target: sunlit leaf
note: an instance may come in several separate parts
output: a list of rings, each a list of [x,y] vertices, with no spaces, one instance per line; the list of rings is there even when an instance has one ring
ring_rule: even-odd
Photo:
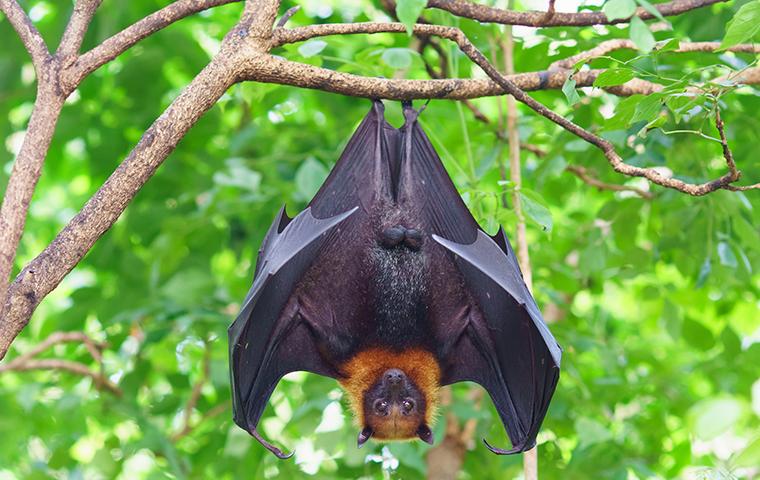
[[[396,0],[396,14],[399,20],[406,26],[407,32],[411,37],[414,25],[427,5],[427,0]]]
[[[629,18],[635,13],[636,7],[636,0],[609,0],[603,5],[602,10],[605,14],[608,20],[625,19]]]
[[[410,67],[412,63],[412,54],[410,50],[405,48],[389,48],[384,51],[381,58],[385,64],[395,69],[404,69]]]
[[[633,17],[630,22],[630,37],[640,51],[647,53],[651,52],[655,44],[655,40],[653,35],[646,23],[638,17]]]
[[[760,0],[753,0],[741,6],[726,27],[726,33],[721,43],[720,48],[725,49],[737,44],[746,42],[755,38],[760,32]]]

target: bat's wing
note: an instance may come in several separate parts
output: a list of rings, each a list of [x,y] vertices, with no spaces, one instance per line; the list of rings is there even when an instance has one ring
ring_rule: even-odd
[[[488,391],[506,428],[513,446],[509,451],[497,449],[487,444],[492,451],[503,454],[521,452],[532,448],[558,380],[561,350],[546,325],[522,278],[514,255],[502,231],[496,236],[503,241],[502,248],[484,232],[479,231],[476,241],[470,244],[459,244],[434,235],[433,239],[454,255],[456,266],[463,276],[465,287],[475,302],[464,318],[463,332],[449,355],[452,367],[445,375],[444,384],[468,380],[477,382]]]
[[[398,186],[400,203],[410,209],[418,210],[418,216],[427,223],[424,228],[430,232],[461,243],[470,243],[474,241],[479,227],[455,187],[430,141],[417,120],[419,112],[412,109],[410,105],[405,105],[404,110],[406,121],[401,130],[400,161],[400,172]]]
[[[325,219],[314,218],[309,208],[290,220],[282,209],[264,239],[259,255],[253,284],[247,295],[240,313],[229,329],[229,349],[234,416],[235,422],[250,433],[278,456],[284,456],[281,451],[265,442],[255,429],[271,394],[281,377],[293,371],[306,371],[334,377],[335,373],[320,357],[308,325],[300,319],[299,305],[290,298],[294,289],[331,235],[356,209],[344,213]]]
[[[430,291],[435,292],[429,302],[437,342],[445,353],[443,384],[474,380],[484,387],[490,394],[513,445],[509,452],[488,446],[494,453],[516,453],[532,448],[558,379],[561,351],[545,324],[533,298],[525,285],[513,252],[502,230],[493,239],[482,231],[462,200],[429,140],[417,121],[418,112],[407,105],[404,109],[406,122],[402,130],[399,188],[400,199],[409,209],[417,208],[425,228],[436,242],[430,249],[433,286]]]
[[[391,197],[391,177],[397,157],[398,139],[397,130],[386,121],[384,115],[384,105],[379,101],[374,101],[372,107],[348,142],[343,152],[320,189],[309,204],[315,217],[320,218],[330,217],[358,206],[366,213],[380,197]],[[354,217],[354,221],[364,216],[360,214]]]
[[[306,210],[290,221],[282,210],[262,242],[252,285],[239,315],[229,330],[229,341],[234,414],[235,422],[278,456],[283,457],[282,452],[266,442],[255,429],[273,390],[282,376],[293,371],[307,371],[335,378],[338,374],[320,355],[317,348],[318,340],[329,336],[332,343],[324,348],[341,349],[343,339],[356,336],[349,318],[362,310],[366,297],[362,292],[367,280],[357,264],[357,256],[350,253],[360,248],[363,237],[360,233],[369,223],[368,213],[381,197],[391,195],[393,168],[398,162],[396,130],[385,121],[383,104],[378,101],[373,106],[351,138],[337,163]],[[336,326],[335,317],[344,320]]]

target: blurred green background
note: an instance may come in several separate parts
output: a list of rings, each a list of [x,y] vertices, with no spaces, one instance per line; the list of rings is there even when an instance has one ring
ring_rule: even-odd
[[[371,103],[367,100],[280,86],[247,83],[233,87],[195,127],[87,257],[42,304],[7,356],[9,361],[56,331],[81,331],[108,344],[101,368],[81,344],[60,345],[44,356],[80,361],[102,371],[124,392],[121,397],[97,390],[91,379],[51,370],[0,374],[0,479],[305,478],[425,478],[427,446],[419,442],[355,449],[356,434],[346,402],[333,380],[295,373],[277,386],[261,428],[275,444],[296,450],[295,460],[278,461],[231,422],[226,332],[249,286],[259,243],[281,204],[297,214],[317,189]],[[649,188],[645,182],[616,175],[597,150],[545,120],[521,108],[519,138],[546,151],[542,157],[523,151],[524,196],[536,297],[565,353],[559,385],[539,438],[541,479],[753,478],[760,461],[760,196],[721,191],[700,199],[656,187],[651,201],[629,192],[598,191],[564,170],[567,165],[584,166],[605,182]],[[65,106],[33,201],[17,261],[18,269],[39,253],[120,163],[154,119],[208,61],[243,7],[234,3],[181,21],[145,40],[86,79]],[[687,87],[755,62],[754,56],[726,54],[649,54],[623,50],[612,55],[638,76],[664,82],[680,81],[671,94],[658,98],[668,108],[627,117],[617,97],[587,88],[573,107],[561,91],[534,93],[534,98],[613,141],[629,164],[666,167],[692,182],[720,176],[725,168],[719,144],[696,135],[641,130],[652,119],[665,130],[698,130],[715,137],[709,98],[700,96],[684,110],[677,98]],[[517,217],[499,201],[513,186],[500,180],[507,147],[497,136],[500,98],[474,101],[492,123],[479,123],[465,106],[451,101],[432,101],[421,119],[455,183],[484,228],[492,233],[500,223],[513,238]],[[428,48],[422,57],[405,34],[326,38],[277,50],[287,58],[368,76],[427,78],[424,61],[438,65],[437,53]],[[32,65],[7,21],[0,17],[0,186],[4,187],[33,105],[35,87]],[[457,385],[450,410],[462,419],[477,418],[477,435],[465,458],[461,478],[519,478],[522,458],[493,456],[480,443],[481,436],[504,448],[509,443],[487,397],[480,404],[469,400],[470,385]],[[530,72],[610,38],[629,37],[626,27],[517,29],[516,69]],[[719,100],[730,144],[747,184],[759,181],[760,94],[753,86],[727,91]],[[655,32],[656,40],[721,40],[726,23],[741,4],[733,1],[670,19],[673,29]],[[305,0],[290,24],[386,20],[379,2]],[[155,0],[103,3],[86,37],[85,50],[166,3]],[[51,46],[61,35],[72,2],[22,1]],[[489,56],[503,30],[435,12],[425,13],[434,22],[460,26]],[[482,78],[483,74],[445,42],[450,76]],[[184,433],[184,410],[197,384],[199,397]],[[386,101],[390,123],[401,124],[400,105]],[[607,57],[591,65],[604,68],[616,63]],[[440,441],[445,421],[434,429]]]

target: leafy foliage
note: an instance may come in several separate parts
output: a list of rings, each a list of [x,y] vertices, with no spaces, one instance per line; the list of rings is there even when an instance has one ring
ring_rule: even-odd
[[[302,478],[423,478],[427,446],[416,443],[355,447],[355,430],[335,382],[306,374],[291,375],[276,389],[261,428],[272,441],[296,450],[295,461],[277,461],[231,422],[225,331],[249,287],[258,246],[276,211],[285,203],[291,215],[305,206],[368,107],[369,101],[273,85],[236,85],[194,128],[116,224],[40,308],[8,357],[24,352],[54,331],[81,331],[109,343],[102,369],[125,392],[121,398],[97,390],[90,379],[52,371],[2,373],[0,382],[0,478]],[[615,174],[595,149],[532,113],[521,109],[520,140],[546,150],[543,158],[524,152],[523,188],[536,296],[565,352],[559,386],[539,439],[542,478],[606,478],[747,477],[758,474],[760,418],[760,201],[756,193],[719,192],[700,199],[657,188],[652,202],[628,192],[598,191],[564,170],[567,165],[583,166],[608,183],[648,187],[644,182]],[[722,174],[725,168],[713,125],[715,106],[720,105],[730,144],[746,179],[760,179],[757,153],[760,101],[757,89],[710,83],[708,79],[753,65],[754,57],[737,54],[674,54],[672,39],[718,41],[738,6],[721,4],[672,19],[672,30],[652,32],[643,23],[596,29],[544,28],[518,40],[515,62],[519,71],[542,70],[548,63],[596,46],[603,39],[632,37],[643,53],[653,48],[641,26],[661,47],[648,54],[623,50],[589,63],[594,68],[618,67],[598,80],[598,86],[619,84],[633,75],[666,85],[662,93],[621,99],[592,88],[534,93],[536,98],[581,125],[601,131],[631,164],[661,167],[683,178],[702,180]],[[33,203],[18,258],[19,267],[37,254],[100,186],[160,112],[203,67],[241,11],[236,3],[185,20],[146,40],[87,79],[65,107]],[[485,228],[515,230],[516,216],[503,202],[513,186],[501,178],[507,148],[495,133],[500,99],[488,98],[473,102],[493,123],[478,123],[458,102],[432,101],[421,118],[460,191]],[[332,37],[283,48],[276,54],[345,72],[390,77],[427,78],[424,62],[439,62],[431,48],[418,55],[406,35]],[[0,119],[0,139],[0,184],[4,186],[34,99],[33,72],[7,21],[0,22]],[[291,23],[370,21],[382,17],[378,6],[370,2],[306,1]],[[85,49],[156,8],[157,1],[137,0],[103,3],[86,40]],[[477,418],[477,435],[505,447],[507,440],[488,399],[473,404],[469,385],[458,385],[449,409],[462,419]],[[465,457],[462,478],[513,478],[521,475],[520,457],[496,457],[478,445]],[[48,39],[60,37],[71,2],[25,1],[38,27]],[[458,25],[488,54],[501,29],[462,20]],[[463,77],[481,75],[453,47],[447,44],[449,75]],[[83,345],[59,346],[49,355],[92,364]],[[191,432],[177,439],[192,390],[201,381],[200,397],[190,415]],[[401,123],[400,106],[390,102],[386,108],[393,123]],[[454,24],[450,15],[425,11],[437,23]],[[445,426],[440,421],[434,431],[439,442]]]

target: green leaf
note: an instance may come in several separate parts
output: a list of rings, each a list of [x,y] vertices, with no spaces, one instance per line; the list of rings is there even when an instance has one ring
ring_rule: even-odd
[[[298,51],[301,56],[305,58],[308,58],[316,55],[323,51],[327,44],[325,41],[316,39],[317,40],[310,40],[304,43],[298,47]]]
[[[726,33],[720,45],[720,49],[725,49],[737,44],[751,40],[760,33],[760,0],[755,0],[743,5],[729,22],[726,29]]]
[[[539,195],[528,191],[522,190],[520,193],[524,213],[537,224],[546,232],[551,232],[553,224],[551,212],[549,210],[542,202]]]
[[[405,25],[408,35],[412,35],[414,26],[427,4],[427,0],[397,0],[396,9],[396,15],[401,22]]]
[[[738,421],[741,416],[743,408],[743,403],[732,397],[720,398],[705,400],[694,406],[690,412],[693,418],[693,426],[695,434],[702,439],[712,439],[729,429]]]
[[[646,23],[638,17],[633,17],[630,22],[630,38],[635,43],[639,50],[645,53],[651,52],[655,44],[655,40],[654,37]]]
[[[636,2],[633,0],[609,0],[603,5],[602,10],[610,21],[618,19],[626,19],[631,17],[635,13],[636,7]]]
[[[613,437],[612,433],[601,423],[595,420],[584,417],[576,419],[575,425],[575,429],[579,439],[581,448],[608,441],[612,439]]]
[[[631,97],[621,100],[617,105],[615,109],[615,115],[604,123],[605,130],[617,130],[629,127],[638,105],[643,98],[646,98],[642,95],[632,95]]]
[[[686,319],[682,325],[682,332],[684,340],[691,345],[699,350],[706,351],[713,347],[715,343],[715,339],[710,330],[700,323],[690,319]]]
[[[312,157],[308,157],[301,165],[297,171],[295,177],[295,181],[299,197],[304,200],[311,199],[317,191],[328,175],[328,171],[322,164]]]
[[[657,118],[660,112],[662,105],[662,94],[652,94],[645,97],[639,102],[636,104],[635,111],[630,123],[636,123],[640,121],[645,121],[649,123]]]
[[[723,241],[718,243],[717,247],[717,251],[721,265],[727,266],[728,267],[735,268],[739,265],[736,257],[731,249],[730,245],[726,242]]]
[[[660,53],[677,50],[680,46],[680,41],[676,38],[672,38],[659,44],[656,51]]]
[[[567,98],[568,102],[571,106],[575,104],[581,100],[575,88],[576,82],[574,78],[570,75],[566,80],[562,87],[562,91]]]
[[[383,53],[381,58],[385,64],[395,69],[405,69],[411,66],[412,60],[412,54],[410,50],[406,48],[388,48]]]
[[[665,18],[662,15],[651,3],[646,0],[636,0],[636,4],[637,3],[645,10],[650,13],[654,16],[659,20],[663,22],[667,22]]]
[[[593,85],[595,87],[606,87],[620,85],[634,78],[634,74],[633,70],[626,68],[612,68],[603,72],[594,80]]]

